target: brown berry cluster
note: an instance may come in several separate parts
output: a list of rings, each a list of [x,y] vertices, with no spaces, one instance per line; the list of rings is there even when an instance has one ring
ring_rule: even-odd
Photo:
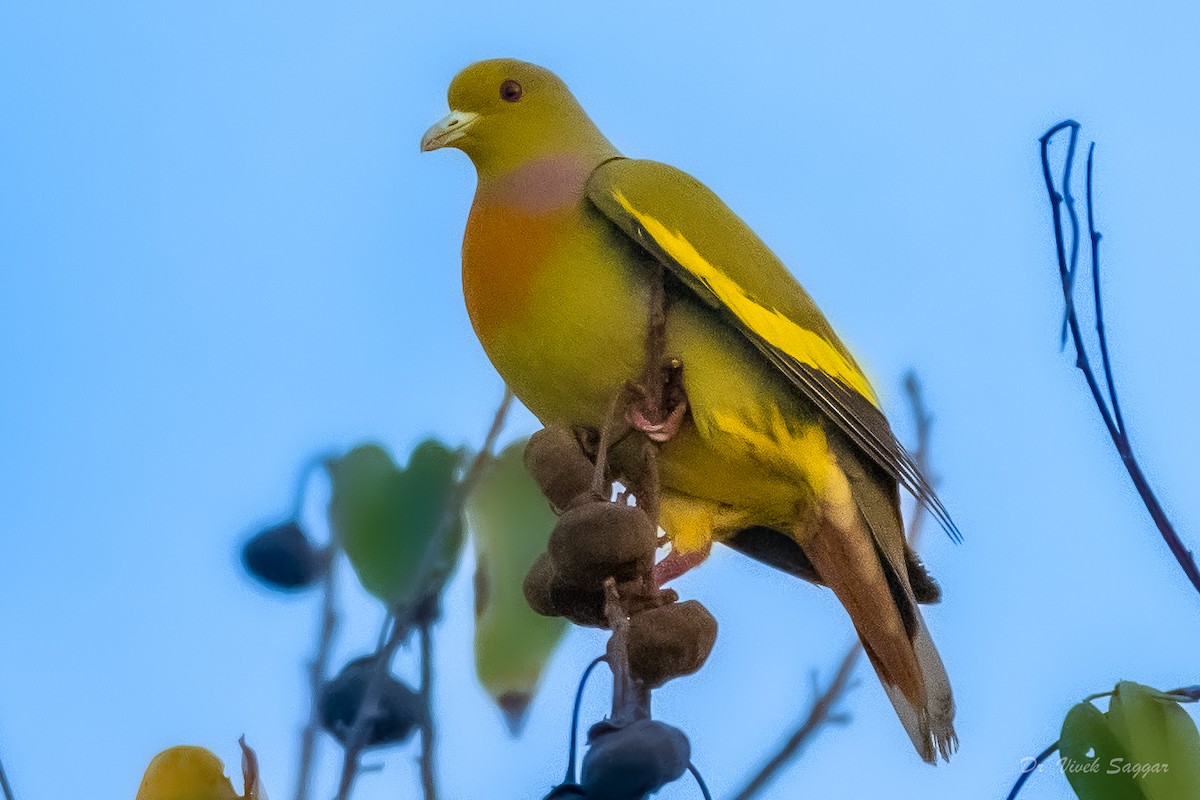
[[[586,449],[571,431],[551,426],[532,436],[525,452],[525,464],[560,517],[546,548],[526,576],[524,590],[529,606],[542,615],[565,617],[578,624],[612,629],[605,658],[614,674],[613,716],[591,727],[580,783],[576,783],[574,763],[569,764],[566,780],[552,790],[546,799],[577,798],[588,800],[642,800],[683,775],[690,763],[690,745],[684,732],[649,717],[649,691],[673,678],[695,672],[703,665],[715,642],[717,622],[698,601],[679,602],[675,591],[658,589],[652,573],[658,544],[657,517],[658,484],[652,443],[636,434],[609,448],[590,440]],[[629,489],[613,500],[613,481]],[[638,500],[630,505],[629,494]]]
[[[562,616],[580,625],[610,628],[605,585],[611,578],[629,625],[625,645],[631,673],[648,688],[658,687],[672,678],[693,673],[703,665],[715,642],[717,622],[701,604],[695,600],[679,603],[676,592],[656,587],[652,575],[658,541],[657,524],[642,503],[631,505],[623,499],[610,500],[611,478],[618,477],[640,498],[642,494],[627,476],[632,474],[642,481],[649,477],[641,461],[630,467],[632,459],[612,460],[598,480],[597,467],[571,431],[550,426],[532,436],[525,452],[525,464],[560,517],[544,552],[529,571],[524,586],[526,599],[533,610],[547,616]],[[609,642],[610,658],[616,636]]]

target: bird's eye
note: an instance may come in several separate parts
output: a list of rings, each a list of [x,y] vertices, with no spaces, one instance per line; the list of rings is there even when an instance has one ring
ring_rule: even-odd
[[[521,84],[517,81],[512,79],[506,79],[500,86],[500,96],[505,102],[515,103],[521,99],[523,91]]]

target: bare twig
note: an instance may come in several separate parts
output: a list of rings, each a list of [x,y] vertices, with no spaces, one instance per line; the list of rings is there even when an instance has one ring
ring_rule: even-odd
[[[360,756],[365,747],[370,725],[377,713],[390,663],[396,650],[406,637],[410,626],[410,619],[389,615],[384,624],[391,624],[390,630],[382,645],[373,655],[374,662],[371,674],[365,688],[362,701],[358,708],[344,747],[343,762],[336,800],[347,800],[360,769]]]
[[[437,800],[435,761],[435,730],[432,698],[433,672],[433,642],[430,619],[424,619],[418,624],[421,652],[421,679],[420,698],[423,712],[420,723],[422,739],[420,762],[421,783],[425,800]]]
[[[628,490],[657,529],[660,491],[655,442],[667,441],[674,433],[670,428],[668,366],[665,362],[667,301],[664,268],[656,266],[650,285],[643,368],[639,381],[627,383],[616,392],[601,426],[593,482],[593,493],[607,499],[611,491],[608,475],[608,463],[614,443],[625,437],[616,431],[637,419],[644,425],[627,430],[641,440],[641,462],[634,475],[622,475]],[[619,592],[615,578],[609,576],[603,584],[605,618],[611,633],[605,657],[613,676],[612,702],[610,720],[614,726],[621,727],[651,716],[651,691],[642,680],[634,675],[629,663],[630,599]],[[573,761],[568,767],[568,777],[574,773]]]
[[[338,621],[338,615],[335,603],[335,583],[334,576],[338,549],[336,543],[330,543],[325,552],[325,571],[323,576],[320,624],[317,646],[313,657],[309,664],[310,694],[311,709],[309,719],[302,732],[296,793],[296,800],[307,800],[310,792],[315,754],[320,728],[319,706],[321,692],[327,670]]]
[[[0,788],[3,792],[4,800],[15,800],[15,795],[12,789],[4,769],[2,761],[0,761]]]
[[[665,270],[663,266],[656,262],[654,269],[655,274],[651,282],[647,331],[645,346],[645,360],[642,379],[642,385],[650,392],[647,401],[647,417],[656,422],[662,421],[666,410],[664,406],[666,381],[664,362],[666,343],[666,302]]]
[[[648,719],[651,715],[651,693],[644,683],[633,674],[628,658],[629,611],[626,603],[617,590],[615,578],[609,577],[604,583],[605,599],[605,613],[608,624],[612,632],[607,652],[607,661],[613,675],[613,692],[610,719],[615,726],[622,727],[640,719]]]
[[[484,469],[491,459],[499,435],[504,425],[514,399],[512,391],[506,386],[501,402],[498,406],[482,446],[476,454],[459,484],[453,498],[454,502],[448,503],[442,522],[447,530],[458,520],[462,512],[462,505],[482,475]]]
[[[703,800],[713,800],[709,789],[701,774],[694,764],[689,762],[688,766],[688,770],[692,775],[698,786],[702,794]]]
[[[814,700],[807,716],[779,750],[761,768],[736,796],[734,800],[747,800],[763,789],[804,746],[817,731],[830,721],[833,711],[851,684],[851,678],[862,651],[861,643],[856,642],[845,653],[833,679],[825,690]]]
[[[1165,513],[1133,453],[1130,439],[1121,413],[1114,381],[1103,318],[1103,305],[1100,287],[1099,234],[1095,227],[1092,186],[1094,143],[1089,147],[1086,175],[1087,226],[1091,247],[1092,280],[1097,329],[1105,386],[1101,388],[1084,344],[1074,296],[1074,282],[1078,263],[1079,224],[1070,187],[1073,166],[1080,125],[1073,120],[1065,120],[1050,128],[1039,140],[1043,177],[1051,205],[1057,259],[1065,307],[1066,322],[1076,351],[1076,365],[1083,373],[1093,399],[1124,466],[1150,515],[1171,552],[1195,589],[1200,593],[1200,571],[1191,551],[1186,548]],[[1065,129],[1070,131],[1059,192],[1049,161],[1049,143],[1054,136]],[[1062,215],[1065,206],[1071,229],[1070,254],[1068,258]]]
[[[607,661],[607,656],[603,655],[592,660],[584,670],[577,688],[572,712],[566,773],[563,782],[565,784],[575,784],[577,780],[577,771],[576,767],[579,718],[583,694],[589,677],[595,668],[601,663]]]
[[[845,652],[833,677],[827,687],[816,696],[805,718],[774,755],[765,763],[736,796],[734,800],[749,800],[768,785],[789,762],[800,753],[810,738],[826,725],[844,723],[847,718],[835,711],[839,703],[854,683],[851,679],[863,650],[861,642],[856,640]],[[922,474],[926,475],[931,486],[935,486],[938,480],[928,472],[930,435],[932,426],[932,418],[924,403],[920,385],[915,373],[910,371],[905,377],[905,389],[913,416],[917,445],[913,453],[914,462]],[[908,540],[915,545],[927,513],[926,505],[918,502],[914,505],[908,524]]]
[[[381,643],[373,656],[375,663],[345,745],[337,800],[347,800],[360,767],[360,758],[372,718],[376,713],[393,655],[415,623],[422,632],[422,691],[426,693],[427,681],[432,672],[431,660],[427,666],[424,659],[430,650],[427,646],[437,603],[436,595],[422,599],[411,607],[394,609],[385,620],[380,636]],[[448,499],[433,536],[435,540],[443,539],[462,516],[464,504],[492,457],[492,453],[513,401],[513,394],[507,386],[482,445]],[[425,750],[432,751],[432,721],[423,721],[423,730],[428,736],[423,738]],[[422,781],[428,797],[432,784],[425,784],[425,759],[429,758],[428,767],[432,771],[432,755],[430,751],[422,756]]]
[[[1005,800],[1015,800],[1021,789],[1028,779],[1030,775],[1037,771],[1041,765],[1057,751],[1060,743],[1056,740],[1037,756],[1029,760],[1023,759],[1022,761],[1023,765],[1021,774]]]
[[[303,517],[305,502],[308,496],[308,484],[314,473],[323,468],[328,468],[328,464],[336,457],[336,452],[326,450],[311,455],[302,465],[297,474],[293,498],[293,503],[291,511],[291,518],[298,521]]]

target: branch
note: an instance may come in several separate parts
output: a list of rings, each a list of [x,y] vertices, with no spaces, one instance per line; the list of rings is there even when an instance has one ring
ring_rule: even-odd
[[[613,674],[613,692],[610,718],[616,726],[625,726],[637,720],[650,718],[651,694],[643,682],[635,677],[630,667],[628,651],[628,641],[630,625],[630,612],[627,603],[617,590],[615,578],[609,577],[604,584],[605,603],[604,609],[611,635],[606,659]]]
[[[851,679],[855,667],[862,652],[862,645],[856,641],[845,653],[834,677],[827,688],[815,699],[806,718],[773,757],[769,759],[759,771],[736,796],[734,800],[748,800],[764,788],[801,750],[810,738],[821,728],[829,722],[835,708],[852,684]]]
[[[341,774],[336,800],[347,800],[360,769],[360,757],[365,745],[372,718],[377,713],[390,663],[395,651],[405,639],[410,628],[411,619],[390,615],[385,620],[383,630],[388,632],[374,654],[374,665],[345,744]]]
[[[433,656],[433,642],[430,620],[423,620],[418,627],[421,650],[421,681],[420,696],[423,712],[420,723],[422,739],[422,748],[420,756],[420,768],[422,788],[425,800],[437,800],[436,775],[434,765],[435,748],[434,743],[435,737],[434,718],[432,704]]]
[[[563,782],[565,784],[576,784],[578,775],[576,767],[579,719],[583,694],[590,675],[597,666],[608,659],[602,655],[592,660],[584,670],[577,688],[572,712],[566,773]]]
[[[432,666],[425,661],[429,654],[430,628],[436,614],[437,596],[433,595],[406,609],[395,609],[385,621],[380,633],[380,642],[373,656],[375,664],[346,742],[337,800],[347,800],[360,767],[360,756],[365,744],[372,716],[376,712],[393,655],[415,623],[422,634],[422,693],[427,692]],[[462,516],[466,500],[484,472],[513,401],[513,393],[506,387],[482,446],[473,459],[463,478],[456,486],[445,506],[433,539],[441,541]],[[432,770],[432,753],[424,752],[422,758],[422,780],[427,800],[432,800],[432,773],[427,777],[424,769]],[[425,750],[430,752],[432,741],[432,714],[425,714],[431,719],[422,722]]]
[[[811,737],[828,724],[845,722],[845,718],[835,713],[836,706],[853,685],[852,674],[863,651],[861,641],[856,639],[844,654],[831,682],[814,700],[808,714],[795,731],[775,754],[759,770],[736,796],[734,800],[748,800],[768,785],[789,762],[798,755]],[[932,426],[932,417],[925,406],[920,384],[914,371],[906,374],[904,383],[909,405],[913,415],[917,445],[912,455],[920,473],[926,475],[931,487],[937,484],[937,478],[928,472],[930,435]],[[908,525],[909,542],[915,546],[927,512],[926,506],[918,502],[914,506]]]
[[[316,746],[320,728],[320,697],[332,649],[332,645],[338,622],[338,614],[335,605],[335,590],[334,579],[335,565],[338,549],[336,543],[331,543],[325,551],[325,572],[323,577],[320,625],[317,647],[309,666],[311,709],[309,719],[302,731],[296,794],[296,800],[307,800],[310,791]]]
[[[1067,119],[1050,128],[1039,140],[1043,175],[1051,206],[1057,258],[1064,301],[1066,321],[1076,352],[1076,364],[1083,374],[1097,408],[1130,478],[1165,542],[1194,588],[1200,593],[1200,572],[1193,555],[1179,537],[1148,482],[1134,454],[1121,412],[1114,381],[1103,317],[1103,305],[1100,287],[1099,234],[1095,227],[1092,186],[1094,143],[1089,147],[1086,174],[1087,227],[1091,246],[1091,262],[1097,333],[1106,390],[1101,389],[1084,344],[1073,291],[1078,255],[1079,224],[1070,190],[1070,181],[1080,124]],[[1061,182],[1062,192],[1058,191],[1049,161],[1049,141],[1062,130],[1070,130]],[[1061,210],[1065,206],[1071,225],[1071,246],[1068,260]]]
[[[514,398],[512,390],[506,386],[502,399],[495,413],[483,444],[469,466],[453,497],[453,502],[449,502],[441,524],[445,527],[438,532],[443,535],[457,520],[461,515],[463,505],[467,497],[474,488],[490,460],[498,438],[506,420]]]
[[[1015,800],[1024,785],[1030,776],[1038,770],[1040,766],[1058,750],[1059,742],[1055,741],[1037,756],[1029,760],[1022,759],[1023,763],[1022,771],[1018,779],[1008,795],[1005,800]]]
[[[7,777],[2,762],[0,762],[0,788],[3,792],[4,800],[15,800],[15,796]]]

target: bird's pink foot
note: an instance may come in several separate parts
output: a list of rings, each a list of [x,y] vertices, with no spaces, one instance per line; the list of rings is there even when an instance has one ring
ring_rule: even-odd
[[[627,410],[626,419],[635,429],[641,431],[653,442],[662,443],[670,440],[677,434],[687,411],[687,401],[682,401],[671,410],[662,421],[655,421],[649,418],[639,405],[631,405]]]
[[[683,363],[677,359],[669,359],[657,370],[647,370],[641,381],[626,383],[627,401],[624,418],[635,429],[645,434],[650,441],[660,444],[669,441],[679,432],[689,409],[687,398],[682,382]]]

